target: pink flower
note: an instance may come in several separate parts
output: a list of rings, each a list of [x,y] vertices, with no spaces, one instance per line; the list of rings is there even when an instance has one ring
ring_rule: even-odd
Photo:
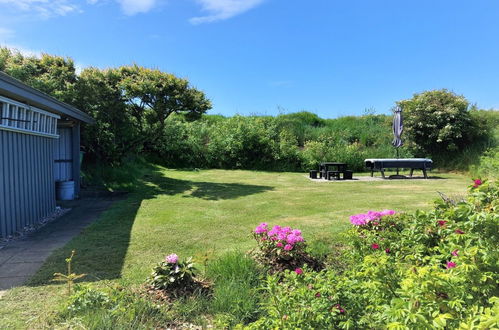
[[[277,234],[277,238],[280,240],[285,240],[286,238],[286,234],[283,232],[281,232]]]
[[[372,249],[379,249],[379,245],[376,243],[374,243],[371,245]]]
[[[373,211],[371,210],[366,213],[362,214],[358,214],[350,216],[350,221],[353,225],[360,226],[366,225],[368,223],[374,220],[378,220],[384,216],[392,215],[396,213],[394,210],[385,210],[380,212],[378,211]]]
[[[293,246],[289,244],[287,244],[284,246],[284,250],[289,251],[293,249]]]
[[[456,228],[455,233],[460,234],[464,234],[465,232],[459,229],[457,229]]]
[[[262,236],[261,241],[266,241],[267,239],[267,237],[263,237]]]
[[[301,230],[295,229],[294,228],[291,233],[296,236],[300,236],[302,234]]]
[[[458,251],[457,249],[453,251],[450,253],[454,256],[458,256],[459,249]]]
[[[438,220],[437,222],[440,227],[442,227],[446,225],[447,221],[443,220]]]
[[[300,268],[296,268],[295,271],[295,273],[299,275],[303,274],[303,270]]]
[[[456,263],[450,261],[448,262],[447,263],[446,268],[449,269],[454,268],[456,267]]]
[[[267,232],[268,228],[268,224],[264,222],[260,224],[255,228],[254,232],[257,234],[261,234]]]
[[[315,297],[319,298],[320,296],[321,298],[321,293],[319,292],[318,291],[315,295]]]
[[[165,257],[165,261],[168,263],[175,264],[178,262],[178,256],[175,254],[171,254]]]
[[[390,248],[386,248],[385,251],[387,254],[391,252]]]
[[[282,232],[286,234],[291,232],[293,230],[289,227],[283,227],[281,230]]]
[[[341,304],[337,304],[333,306],[337,309],[338,309],[340,314],[346,313],[345,312],[345,310],[339,305]]]
[[[298,236],[293,234],[291,234],[287,236],[286,241],[287,243],[292,245],[298,242],[302,242],[303,241],[303,237],[302,236]]]
[[[381,215],[384,216],[394,215],[396,212],[393,210],[383,210],[382,212],[381,210]]]
[[[268,236],[271,236],[276,235],[281,231],[281,227],[277,225],[276,225],[268,232]]]
[[[354,215],[350,216],[350,221],[353,225],[357,226],[361,226],[367,224],[367,221],[365,216],[363,215],[365,214],[357,214],[359,215]]]
[[[280,248],[283,247],[283,243],[281,242],[279,242],[275,245]]]
[[[480,179],[476,179],[475,181],[474,179],[474,183],[473,187],[476,188],[482,184],[483,183]]]

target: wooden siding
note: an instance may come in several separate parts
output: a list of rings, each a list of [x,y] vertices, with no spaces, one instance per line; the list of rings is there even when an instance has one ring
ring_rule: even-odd
[[[14,233],[24,227],[35,223],[55,210],[56,205],[55,196],[54,165],[54,144],[57,140],[52,138],[13,132],[0,129],[0,236],[5,237]]]

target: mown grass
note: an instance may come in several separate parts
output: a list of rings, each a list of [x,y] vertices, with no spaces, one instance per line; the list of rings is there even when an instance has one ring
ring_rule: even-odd
[[[98,287],[116,283],[128,288],[138,288],[150,273],[151,267],[169,253],[176,253],[183,257],[193,256],[205,273],[214,283],[215,297],[210,301],[191,301],[177,306],[174,312],[187,319],[203,312],[220,318],[227,323],[247,321],[254,317],[254,306],[259,298],[251,295],[257,274],[251,261],[234,262],[234,258],[240,258],[234,250],[245,251],[255,246],[249,232],[261,221],[300,228],[311,246],[316,246],[318,255],[327,253],[328,246],[338,241],[340,233],[349,226],[348,215],[372,209],[393,209],[405,212],[429,208],[438,191],[448,194],[463,194],[470,179],[456,174],[439,174],[440,179],[360,182],[312,182],[302,173],[278,173],[235,170],[219,170],[183,171],[154,166],[150,169],[127,199],[118,202],[78,236],[53,254],[26,286],[10,290],[0,299],[0,323],[3,328],[33,328],[46,325],[65,299],[63,286],[50,283],[53,273],[64,271],[64,260],[74,248],[77,252],[74,262],[74,272],[88,274],[84,280]]]

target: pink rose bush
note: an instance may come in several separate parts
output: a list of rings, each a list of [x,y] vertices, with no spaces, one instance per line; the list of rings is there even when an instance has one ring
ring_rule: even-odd
[[[258,245],[258,249],[255,253],[255,257],[258,261],[271,269],[271,272],[277,272],[286,269],[292,270],[299,269],[302,265],[307,264],[313,269],[317,269],[321,267],[319,262],[313,258],[305,251],[306,247],[306,243],[301,231],[287,226],[283,227],[276,225],[269,227],[268,223],[262,221],[253,231],[253,235]]]

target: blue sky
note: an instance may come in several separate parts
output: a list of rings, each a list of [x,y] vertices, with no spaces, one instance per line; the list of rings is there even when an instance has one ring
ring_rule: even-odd
[[[424,0],[414,1],[369,0],[347,1],[323,0],[308,1],[260,0],[0,0],[0,45],[14,47],[28,53],[44,52],[72,57],[79,67],[94,66],[104,68],[133,63],[170,72],[189,79],[193,85],[204,91],[214,104],[212,114],[273,114],[306,110],[314,112],[325,118],[332,118],[344,115],[359,115],[371,107],[378,113],[388,113],[397,100],[410,98],[414,93],[437,88],[446,88],[463,95],[481,108],[499,108],[499,1]]]

